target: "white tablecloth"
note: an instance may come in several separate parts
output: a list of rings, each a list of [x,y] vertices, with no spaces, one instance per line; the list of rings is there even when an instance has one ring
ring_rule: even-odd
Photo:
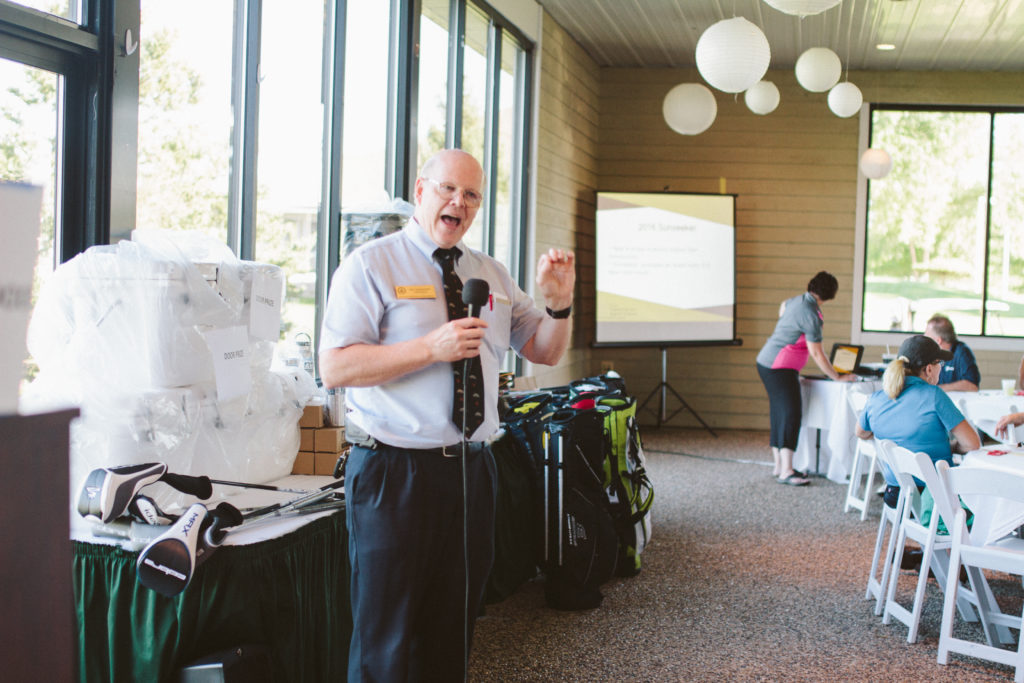
[[[994,428],[998,417],[1014,412],[1019,412],[1024,406],[1024,396],[1008,396],[1000,390],[987,390],[976,392],[962,392],[952,391],[946,393],[957,405],[976,429],[999,441],[1004,441],[1000,437],[996,436]]]
[[[224,545],[250,545],[288,534],[304,525],[331,513],[331,511],[307,514],[283,516],[273,516],[246,523],[229,531],[225,536]],[[214,495],[207,501],[195,501],[205,503],[210,510],[224,500],[242,511],[280,503],[286,503],[301,497],[301,493],[272,491],[218,485],[214,485]],[[104,531],[104,525],[72,517],[71,539],[98,544],[119,545],[129,550],[138,550],[147,544],[149,539],[139,536],[133,539],[119,538]],[[314,491],[336,480],[330,476],[290,475],[268,483],[280,487],[301,490]],[[153,527],[152,537],[159,535],[167,527]]]
[[[794,468],[803,471],[815,472],[816,456],[820,463],[820,473],[824,473],[829,479],[838,483],[846,483],[850,473],[856,438],[856,418],[848,402],[847,395],[850,391],[862,392],[870,394],[881,388],[881,380],[866,380],[855,382],[837,382],[825,379],[800,377],[803,414],[798,445],[794,457]],[[817,431],[821,429],[820,456],[816,453]]]
[[[973,495],[964,497],[963,501],[969,509],[988,518],[990,514],[992,521],[988,529],[981,529],[977,520],[971,533],[982,533],[986,543],[990,543],[1008,534],[1024,523],[1024,505],[999,498]],[[966,454],[960,467],[985,468],[1024,476],[1024,447],[990,446]],[[1000,455],[991,455],[992,452],[1006,452]]]

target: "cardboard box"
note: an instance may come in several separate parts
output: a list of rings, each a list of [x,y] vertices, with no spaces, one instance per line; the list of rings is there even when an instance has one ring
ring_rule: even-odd
[[[292,474],[310,475],[314,475],[314,453],[305,451],[299,451],[293,465]]]
[[[318,453],[340,453],[346,446],[343,427],[327,427],[314,430],[314,451]]]
[[[303,428],[319,428],[324,426],[325,414],[325,405],[308,405],[303,408],[303,413],[299,421],[299,426]]]
[[[328,476],[333,476],[335,466],[338,460],[339,454],[335,453],[314,453],[314,459],[313,474]]]
[[[314,441],[315,430],[311,428],[302,428],[300,431],[300,446],[298,450],[312,452],[315,450]]]

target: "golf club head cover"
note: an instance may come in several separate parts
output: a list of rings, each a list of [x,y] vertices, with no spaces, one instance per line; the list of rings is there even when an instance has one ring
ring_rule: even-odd
[[[77,506],[79,514],[86,518],[93,518],[103,523],[107,523],[122,515],[141,488],[157,481],[166,473],[167,467],[165,463],[149,463],[145,464],[96,469],[88,474],[81,488]]]
[[[143,494],[137,494],[130,503],[128,508],[128,512],[131,517],[132,521],[144,524],[164,526],[171,524],[177,518],[168,514],[161,510],[153,499]]]
[[[204,523],[209,514],[205,504],[197,503],[189,507],[168,530],[155,539],[141,551],[137,563],[137,580],[144,586],[169,597],[176,596],[186,588],[199,561],[209,554],[203,540]]]
[[[171,486],[180,492],[195,496],[200,499],[205,500],[211,497],[213,492],[211,479],[207,476],[194,476],[170,473],[168,472],[161,477],[161,481]]]
[[[241,525],[244,520],[242,513],[233,505],[222,501],[210,514],[211,522],[204,532],[204,542],[212,548],[220,546],[226,537],[227,529]]]

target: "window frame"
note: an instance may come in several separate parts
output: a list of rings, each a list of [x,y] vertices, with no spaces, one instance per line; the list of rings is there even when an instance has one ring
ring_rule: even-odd
[[[855,228],[855,247],[851,325],[851,339],[853,343],[879,346],[898,347],[911,332],[885,332],[863,330],[863,323],[868,231],[868,217],[867,213],[870,197],[870,180],[858,171]],[[968,112],[973,113],[985,113],[990,115],[990,141],[994,133],[994,116],[1001,113],[1024,113],[1024,107],[1009,106],[872,103],[863,108],[860,120],[858,160],[871,145],[872,123],[874,111]],[[958,337],[967,342],[972,349],[991,351],[1019,351],[1024,336],[997,336],[962,334],[958,333]],[[993,183],[993,147],[990,143],[988,167],[985,237],[986,245],[991,238],[991,198]],[[986,246],[983,285],[985,292],[982,300],[988,300],[990,250]]]
[[[110,121],[113,104],[124,92],[106,87],[110,81],[109,69],[104,66],[112,62],[113,42],[100,40],[100,27],[111,25],[114,17],[103,10],[104,3],[91,3],[86,8],[86,20],[83,25],[33,9],[0,1],[0,57],[28,66],[50,71],[63,77],[64,86],[59,96],[57,115],[58,119],[55,200],[57,206],[55,232],[55,266],[73,257],[89,246],[109,241],[111,209],[110,174],[112,133]]]

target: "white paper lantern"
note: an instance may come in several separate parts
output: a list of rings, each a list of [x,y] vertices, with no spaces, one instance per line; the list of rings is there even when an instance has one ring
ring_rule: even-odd
[[[678,133],[686,135],[696,135],[701,133],[711,126],[717,116],[717,104],[714,94],[706,86],[696,83],[684,83],[673,87],[666,95],[663,102],[663,116],[668,126]]]
[[[816,47],[806,50],[798,59],[795,66],[796,79],[802,87],[811,92],[824,92],[832,88],[839,80],[841,73],[841,63],[839,57],[832,50],[822,47]]]
[[[696,65],[702,77],[712,86],[724,92],[735,93],[743,92],[759,81],[767,71],[770,60],[770,47],[766,37],[756,25],[740,16],[714,23],[699,38],[696,48]]]
[[[780,94],[778,89],[772,81],[762,81],[755,84],[745,92],[744,99],[747,106],[753,113],[760,115],[765,115],[770,113],[776,109],[780,101]]]
[[[849,82],[844,82],[836,85],[830,90],[827,98],[829,107],[833,113],[840,117],[847,118],[859,113],[863,102],[863,97],[861,92],[857,86]]]
[[[873,179],[880,179],[886,176],[890,172],[892,165],[892,158],[886,150],[879,148],[870,148],[865,151],[861,157],[859,165],[861,172],[867,177]]]
[[[839,4],[842,0],[765,0],[766,3],[781,12],[792,15],[805,16],[817,14],[832,8]]]

